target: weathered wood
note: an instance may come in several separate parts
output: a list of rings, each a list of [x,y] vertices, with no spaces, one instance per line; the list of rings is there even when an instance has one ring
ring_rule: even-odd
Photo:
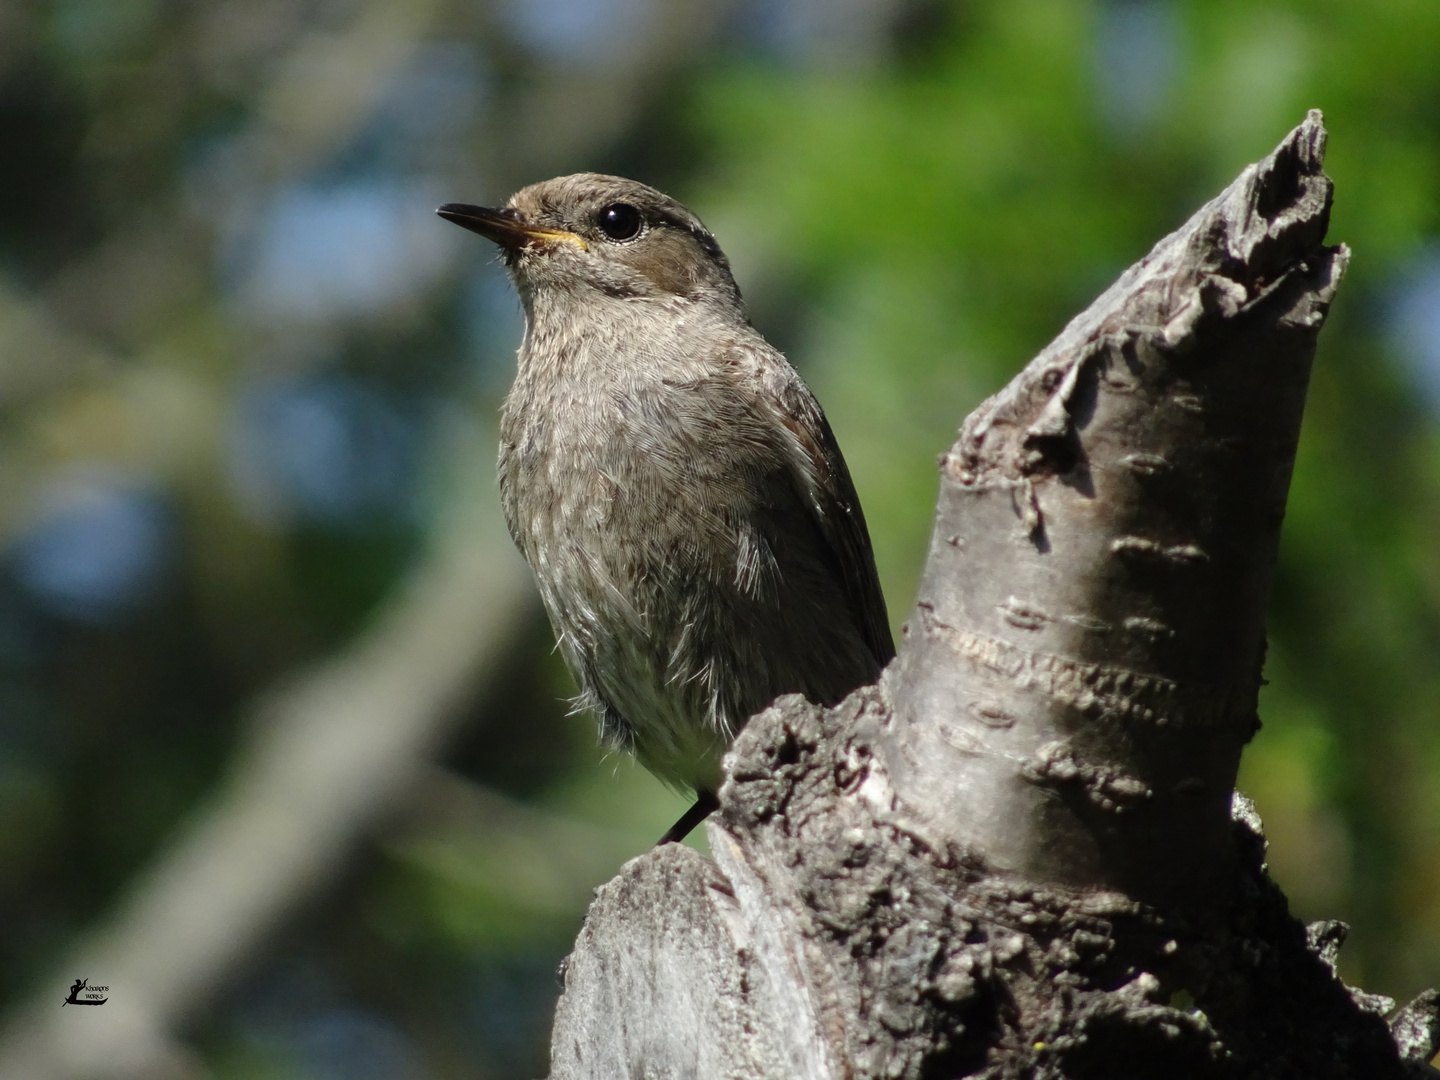
[[[1241,750],[1253,733],[1264,648],[1264,616],[1315,340],[1349,256],[1343,248],[1324,248],[1332,185],[1321,170],[1325,135],[1316,113],[1279,146],[1128,271],[1003,390],[969,417],[943,465],[936,530],[896,682],[897,720],[885,742],[886,765],[909,806],[947,837],[985,855],[989,864],[1048,881],[1121,888],[1138,897],[1207,907],[1233,879],[1229,811]]]
[[[776,1076],[820,1080],[839,1075],[827,1060],[827,1043],[817,1035],[813,1010],[794,991],[804,983],[786,940],[777,936],[762,903],[758,922],[745,917],[729,880],[714,864],[688,847],[672,843],[628,863],[619,876],[599,890],[576,948],[562,971],[567,990],[557,1010],[551,1072],[553,1080],[584,1077],[712,1077],[732,1080]]]
[[[1265,873],[1258,819],[1233,788],[1241,748],[1254,731],[1268,589],[1314,343],[1349,253],[1323,246],[1330,202],[1321,118],[1317,113],[1127,273],[1008,386],[973,414],[943,464],[940,503],[926,576],[898,659],[879,681],[828,711],[789,696],[752,720],[733,748],[710,837],[715,865],[670,847],[637,858],[598,897],[570,962],[553,1034],[554,1078],[866,1077],[929,1080],[944,1077],[1395,1077],[1418,1074],[1435,1038],[1435,1001],[1421,998],[1397,1015],[1393,1037],[1379,1015],[1394,1003],[1348,990],[1332,969],[1339,924],[1304,932]]]

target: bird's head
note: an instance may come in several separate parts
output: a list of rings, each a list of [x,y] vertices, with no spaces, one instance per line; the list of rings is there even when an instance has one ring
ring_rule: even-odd
[[[453,202],[440,207],[436,213],[497,243],[528,309],[537,298],[557,300],[567,296],[590,305],[608,300],[673,302],[677,299],[740,308],[740,298],[727,260],[713,237],[696,216],[679,202],[644,184],[615,176],[581,173],[540,182],[520,190],[499,210]]]

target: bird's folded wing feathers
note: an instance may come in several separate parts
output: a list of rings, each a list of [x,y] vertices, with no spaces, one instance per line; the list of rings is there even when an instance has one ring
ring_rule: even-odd
[[[813,507],[817,524],[828,545],[866,641],[880,668],[895,656],[895,649],[863,512],[846,465],[823,411],[808,390],[797,380],[786,389],[783,400],[786,407],[777,413],[777,419],[791,433],[801,451],[795,480],[806,503]]]

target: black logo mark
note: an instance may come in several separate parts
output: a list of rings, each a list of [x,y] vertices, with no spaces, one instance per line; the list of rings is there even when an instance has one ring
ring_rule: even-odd
[[[102,1005],[108,1001],[108,997],[97,996],[108,992],[108,986],[90,987],[87,979],[77,979],[72,987],[68,996],[62,1003],[62,1007],[67,1004],[88,1005]],[[78,996],[83,992],[88,995],[85,999]]]

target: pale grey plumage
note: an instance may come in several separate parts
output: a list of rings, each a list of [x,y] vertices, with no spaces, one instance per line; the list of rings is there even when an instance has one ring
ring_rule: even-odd
[[[848,472],[819,405],[788,362],[750,326],[727,262],[713,238],[685,207],[650,187],[615,177],[580,173],[534,185],[514,195],[503,212],[449,204],[441,214],[499,242],[525,308],[526,332],[501,424],[500,486],[511,534],[531,565],[564,656],[610,740],[628,746],[661,779],[712,794],[720,781],[720,758],[744,722],[782,693],[797,691],[828,705],[875,678],[894,652],[865,524]],[[602,226],[601,214],[629,218],[628,206],[639,211],[636,235],[615,240]]]

